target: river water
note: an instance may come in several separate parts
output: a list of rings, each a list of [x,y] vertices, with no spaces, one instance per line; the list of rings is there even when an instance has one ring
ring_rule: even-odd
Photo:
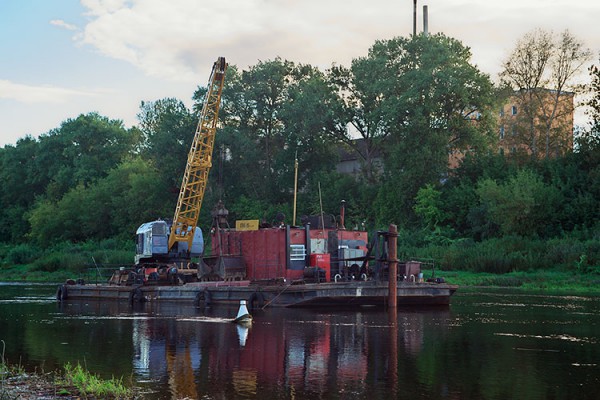
[[[237,313],[237,308],[216,306],[205,310],[178,304],[145,304],[131,306],[126,302],[68,301],[59,305],[54,298],[56,286],[47,285],[0,284],[0,349],[9,363],[23,365],[27,370],[52,371],[68,363],[79,363],[104,378],[118,377],[141,388],[146,399],[412,399],[600,399],[600,297],[535,295],[517,291],[460,289],[446,308],[400,309],[394,314],[380,309],[330,310],[268,309],[254,313],[254,324],[248,329],[229,322]]]

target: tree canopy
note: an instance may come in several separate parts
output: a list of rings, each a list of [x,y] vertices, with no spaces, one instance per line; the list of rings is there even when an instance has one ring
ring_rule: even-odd
[[[365,56],[355,59],[349,67],[335,65],[326,71],[278,58],[257,63],[245,70],[230,65],[227,72],[211,173],[199,224],[206,229],[211,225],[210,209],[221,199],[236,218],[271,220],[282,211],[291,224],[295,158],[299,164],[298,215],[320,213],[337,214],[341,199],[346,201],[346,227],[378,228],[394,222],[404,229],[425,232],[425,239],[444,244],[464,237],[480,240],[508,235],[549,238],[572,232],[591,232],[600,225],[600,209],[598,121],[598,68],[591,68],[595,123],[591,132],[573,153],[542,161],[529,159],[524,165],[496,152],[497,112],[501,98],[489,77],[472,64],[470,49],[457,40],[440,34],[377,41]],[[122,122],[92,113],[70,119],[37,139],[26,137],[0,150],[0,213],[2,241],[9,243],[34,242],[44,247],[61,241],[75,242],[116,237],[132,239],[136,228],[143,222],[172,216],[189,149],[197,122],[197,112],[207,88],[198,87],[193,96],[195,106],[190,110],[179,99],[167,98],[141,103],[138,117],[140,126],[126,129]],[[361,179],[336,172],[341,151],[355,151],[361,161]],[[462,160],[458,168],[450,168],[449,160],[454,156]]]

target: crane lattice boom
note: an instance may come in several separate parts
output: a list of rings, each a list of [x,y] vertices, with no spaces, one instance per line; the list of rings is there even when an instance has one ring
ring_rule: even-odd
[[[203,106],[193,141],[189,154],[176,208],[169,238],[169,248],[171,249],[176,242],[188,242],[188,248],[191,248],[195,230],[200,212],[212,162],[212,156],[218,119],[218,115],[225,74],[227,67],[224,57],[219,57],[213,66],[212,72],[209,81],[207,94],[204,100]]]

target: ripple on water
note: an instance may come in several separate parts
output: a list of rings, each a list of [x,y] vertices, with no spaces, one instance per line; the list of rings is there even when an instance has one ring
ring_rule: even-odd
[[[542,335],[521,334],[511,333],[494,333],[495,336],[501,336],[523,338],[543,339],[548,340],[559,340],[572,342],[577,343],[581,343],[596,344],[597,342],[596,338],[588,337],[577,337],[566,334]]]

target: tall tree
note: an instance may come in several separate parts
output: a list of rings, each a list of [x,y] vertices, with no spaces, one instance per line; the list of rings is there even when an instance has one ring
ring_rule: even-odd
[[[574,83],[574,78],[589,60],[591,54],[584,44],[568,31],[564,31],[557,37],[551,32],[538,29],[527,34],[517,42],[516,46],[504,62],[500,77],[502,82],[514,91],[511,97],[516,103],[511,114],[518,114],[513,130],[517,136],[517,143],[526,147],[534,157],[563,154],[572,148],[574,100],[572,96],[580,90]]]
[[[313,173],[322,168],[333,168],[333,155],[329,138],[326,134],[333,124],[333,103],[337,100],[321,72],[309,65],[299,65],[278,58],[270,61],[262,61],[247,70],[240,71],[234,67],[228,68],[222,100],[222,109],[220,115],[223,125],[217,134],[215,156],[219,160],[215,164],[216,179],[224,184],[223,196],[235,199],[245,196],[255,199],[265,200],[273,204],[290,203],[294,172],[294,158],[297,153],[301,172],[299,186],[303,187]]]
[[[33,171],[32,165],[35,161],[38,151],[39,144],[32,137],[28,136],[17,141],[15,146],[8,145],[0,150],[0,187],[0,219],[2,223],[0,227],[0,241],[15,242],[20,242],[25,240],[26,235],[29,231],[29,225],[25,216],[26,212],[35,200],[36,196],[42,195],[46,189],[45,185],[36,184],[37,176]]]
[[[587,141],[589,141],[598,148],[600,144],[600,67],[597,65],[593,65],[589,68],[589,72],[591,79],[591,81],[588,87],[588,93],[590,97],[586,104],[588,108],[587,113],[591,120],[590,126],[588,130]]]
[[[188,154],[195,132],[198,118],[189,111],[182,101],[172,98],[167,98],[159,100],[141,103],[138,117],[143,138],[140,153],[144,159],[149,160],[154,168],[159,172],[161,180],[168,186],[174,210],[177,195],[185,169]]]
[[[361,168],[360,172],[365,181],[370,184],[376,184],[381,173],[381,160],[386,139],[390,133],[385,122],[381,105],[383,99],[380,88],[372,82],[373,78],[380,75],[380,65],[360,59],[353,61],[351,68],[340,66],[333,66],[329,72],[329,79],[337,89],[339,100],[337,122],[330,131],[334,140],[344,143],[359,156]]]
[[[72,188],[80,184],[86,186],[103,177],[125,157],[131,153],[138,140],[134,130],[126,130],[121,120],[113,120],[95,113],[89,113],[63,122],[60,127],[40,136],[39,141],[38,152],[31,165],[31,178],[33,185],[45,186],[46,196],[56,200]]]
[[[495,138],[493,110],[495,104],[494,89],[489,77],[470,64],[471,50],[456,40],[440,34],[431,36],[421,35],[376,42],[369,52],[369,56],[353,61],[353,68],[372,71],[369,81],[370,90],[379,94],[370,96],[379,100],[378,111],[381,129],[390,133],[385,143],[389,153],[386,162],[387,185],[382,190],[379,208],[381,220],[409,221],[414,215],[414,199],[419,189],[427,184],[437,184],[448,175],[449,156],[458,152],[487,150]],[[395,208],[386,206],[394,202]]]

